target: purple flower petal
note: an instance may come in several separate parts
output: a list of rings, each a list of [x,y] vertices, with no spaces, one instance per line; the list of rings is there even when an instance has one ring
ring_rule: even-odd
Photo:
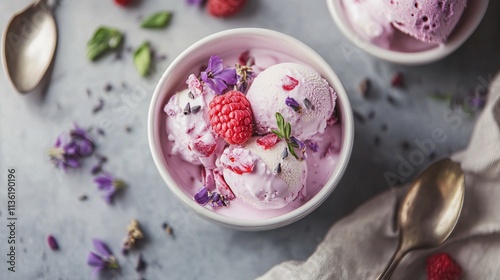
[[[237,80],[236,70],[233,68],[225,68],[227,69],[223,69],[215,76],[219,79],[221,79],[228,85],[234,85],[237,83],[238,79]]]
[[[92,252],[90,252],[87,257],[87,264],[90,266],[102,268],[104,268],[106,264],[105,263],[104,259],[100,256]]]
[[[105,201],[107,204],[111,204],[113,200],[113,197],[116,191],[115,187],[110,189],[106,190],[103,197]]]
[[[211,89],[217,94],[222,94],[222,93],[227,87],[223,80],[214,78],[215,79],[208,79],[208,81],[206,82]]]
[[[66,158],[65,166],[68,166],[72,168],[79,168],[80,166],[80,162],[76,159],[72,157],[67,157],[69,158]]]
[[[56,146],[56,148],[61,146],[62,142],[61,136],[58,136],[54,145],[55,148]]]
[[[300,113],[302,113],[302,108],[298,102],[293,98],[291,97],[287,97],[285,101],[285,103],[288,107],[292,108],[295,112]]]
[[[290,139],[292,142],[296,144],[301,151],[304,151],[306,147],[304,142],[301,141],[296,138],[297,137],[291,136]]]
[[[208,64],[206,71],[208,73],[210,72],[214,74],[219,74],[217,73],[223,70],[223,61],[220,57],[216,55],[212,55],[209,59]]]
[[[109,174],[106,173],[106,174],[99,176],[94,179],[94,181],[98,186],[101,189],[108,187],[113,186],[113,182],[114,178]]]
[[[200,6],[204,4],[205,0],[187,0],[187,3],[190,5],[195,5]]]
[[[317,153],[319,151],[319,147],[317,143],[313,142],[308,142],[307,144],[309,148],[314,152],[312,153]]]
[[[94,247],[100,255],[106,258],[113,256],[112,252],[111,251],[105,243],[100,240],[96,239],[95,238],[92,242]]]
[[[194,196],[195,201],[199,204],[202,205],[206,205],[209,201],[210,199],[207,188],[206,187],[202,187]]]

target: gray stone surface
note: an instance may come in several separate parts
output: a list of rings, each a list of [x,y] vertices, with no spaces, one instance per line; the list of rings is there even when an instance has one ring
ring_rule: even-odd
[[[21,96],[14,91],[4,75],[0,77],[0,279],[90,279],[91,270],[86,264],[86,255],[92,249],[91,238],[99,238],[107,242],[118,256],[122,269],[119,275],[103,275],[102,279],[138,279],[139,275],[134,269],[138,253],[142,253],[148,265],[143,275],[145,279],[251,279],[263,273],[274,265],[289,259],[304,260],[312,253],[330,226],[369,198],[389,188],[384,176],[387,171],[397,174],[401,159],[410,160],[414,169],[405,174],[409,180],[428,164],[428,159],[423,163],[415,162],[420,149],[414,142],[432,138],[432,130],[442,129],[447,137],[446,142],[436,144],[435,158],[444,157],[466,145],[475,119],[428,97],[436,91],[449,92],[460,95],[482,86],[500,67],[499,15],[500,3],[492,0],[487,15],[473,36],[455,53],[439,62],[424,66],[412,67],[399,66],[378,60],[357,49],[341,34],[328,14],[325,1],[253,0],[239,16],[224,20],[212,18],[203,10],[188,6],[182,1],[143,0],[134,7],[123,9],[115,6],[112,0],[62,1],[56,13],[60,37],[51,82],[45,95]],[[150,98],[156,82],[172,60],[188,46],[206,35],[234,27],[261,27],[277,30],[297,38],[315,49],[335,70],[346,87],[355,111],[367,119],[363,122],[356,120],[355,143],[351,161],[340,185],[323,205],[304,219],[287,227],[265,232],[238,232],[214,225],[196,216],[187,209],[169,192],[154,166],[147,143],[146,119]],[[59,133],[70,128],[75,121],[81,125],[106,127],[104,136],[97,136],[98,152],[110,157],[105,169],[126,180],[129,186],[111,207],[106,205],[93,183],[89,170],[95,159],[88,160],[82,170],[65,174],[55,169],[48,160],[47,151]],[[159,54],[165,54],[167,59],[156,65],[157,73],[150,79],[140,78],[134,68],[130,53],[125,50],[120,61],[112,55],[92,64],[85,57],[85,46],[93,31],[100,25],[115,26],[126,32],[126,47],[136,48],[143,40],[149,40]],[[6,262],[7,168],[15,168],[17,176],[17,260],[15,273],[8,272]],[[119,250],[127,223],[133,218],[138,218],[148,238],[140,248],[123,257]],[[170,27],[165,30],[147,31],[139,29],[140,18],[159,9],[173,10],[175,14]],[[0,0],[0,25],[3,30],[10,16],[30,2],[26,0]],[[366,76],[372,80],[373,90],[368,98],[361,97],[357,90],[357,83]],[[404,72],[407,86],[401,90],[390,87],[391,76],[398,71]],[[52,252],[44,241],[49,233],[55,235],[61,247],[60,251]],[[164,222],[172,224],[176,237],[167,236],[161,227]],[[104,109],[96,115],[91,112],[101,97],[105,100]],[[103,88],[110,82],[114,89],[107,94]],[[88,194],[88,201],[78,201],[79,194]],[[387,101],[388,95],[395,100],[394,105]],[[127,125],[133,129],[131,133],[124,132]],[[89,98],[87,88],[93,93]],[[346,50],[353,55],[345,56]]]

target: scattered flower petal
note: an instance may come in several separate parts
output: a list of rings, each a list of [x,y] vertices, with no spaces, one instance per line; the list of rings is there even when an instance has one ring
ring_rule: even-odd
[[[47,238],[47,242],[50,248],[50,249],[54,250],[58,250],[59,248],[57,241],[53,235],[48,235]]]
[[[102,175],[95,178],[94,181],[97,185],[99,190],[100,190],[104,192],[104,197],[105,201],[109,204],[112,203],[113,198],[116,192],[122,188],[125,187],[125,182],[122,180],[114,178],[113,176],[108,173],[106,173]]]
[[[99,253],[89,252],[87,259],[87,264],[94,268],[93,275],[104,269],[115,269],[120,268],[116,258],[106,244],[100,240],[94,238],[93,243],[94,249]]]

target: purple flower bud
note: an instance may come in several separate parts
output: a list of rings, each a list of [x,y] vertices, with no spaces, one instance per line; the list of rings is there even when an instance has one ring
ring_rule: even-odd
[[[54,236],[50,235],[48,235],[47,238],[47,242],[49,246],[52,250],[58,250],[59,248],[58,244]]]
[[[285,104],[289,107],[291,108],[296,112],[300,114],[302,113],[302,108],[298,102],[293,98],[291,97],[287,97],[285,101]]]

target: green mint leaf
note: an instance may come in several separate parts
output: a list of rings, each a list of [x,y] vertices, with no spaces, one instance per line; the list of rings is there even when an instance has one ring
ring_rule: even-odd
[[[280,131],[284,134],[284,131],[285,121],[282,115],[278,112],[276,112],[275,116],[277,121],[277,125]]]
[[[271,132],[278,136],[278,137],[283,139],[284,138],[286,137],[279,131],[275,130],[271,130]]]
[[[153,14],[149,16],[141,23],[141,27],[144,28],[162,28],[166,27],[169,23],[170,19],[172,15],[171,12],[167,11],[162,11],[164,12],[158,12]]]
[[[143,77],[147,75],[150,69],[151,65],[151,51],[148,42],[144,42],[134,53],[134,63],[138,72]]]
[[[286,122],[284,129],[284,134],[286,139],[289,139],[291,135],[291,124],[288,122]]]
[[[87,58],[92,61],[96,60],[98,58],[108,51],[117,49],[120,45],[122,41],[123,37],[122,33],[116,29],[105,27],[99,27],[94,33],[92,37],[87,44]]]
[[[288,149],[293,156],[298,160],[299,158],[296,153],[292,145],[290,144],[292,143],[287,142],[288,146]]]

